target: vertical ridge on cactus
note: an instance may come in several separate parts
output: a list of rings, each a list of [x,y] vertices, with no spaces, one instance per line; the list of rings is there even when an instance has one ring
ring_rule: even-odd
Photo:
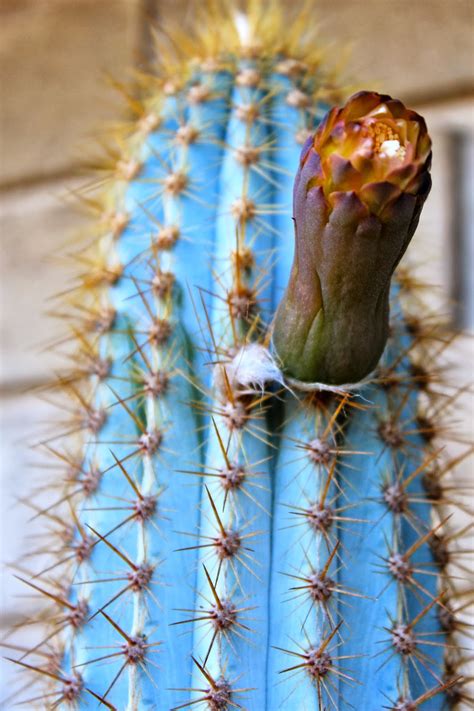
[[[221,473],[237,471],[243,479],[234,479],[234,486],[229,488],[229,478],[213,477],[205,486],[201,503],[200,541],[213,541],[215,547],[210,557],[203,547],[202,566],[198,579],[198,596],[207,601],[213,592],[218,609],[204,632],[199,621],[195,631],[195,653],[214,678],[223,680],[230,695],[237,679],[246,678],[246,685],[254,690],[245,701],[246,707],[258,710],[265,705],[265,664],[254,664],[254,654],[265,660],[268,633],[266,616],[261,614],[267,604],[270,550],[269,538],[271,498],[269,434],[266,421],[267,397],[242,388],[237,388],[230,382],[226,363],[253,333],[258,334],[270,287],[262,280],[272,248],[271,210],[273,185],[267,109],[263,103],[268,94],[259,61],[243,60],[236,66],[235,83],[231,98],[231,109],[225,138],[226,154],[223,158],[220,176],[220,193],[216,231],[215,260],[215,287],[208,317],[211,325],[215,371],[213,394],[207,415],[212,421],[208,431],[204,469]],[[249,106],[258,107],[260,118],[254,119],[251,112],[241,110]],[[195,666],[195,684],[202,672]],[[238,206],[251,206],[250,210],[239,210]],[[255,484],[249,481],[249,475],[255,476]]]
[[[294,325],[308,302],[283,295],[288,284],[301,288],[301,275],[292,269],[291,185],[325,113],[344,93],[324,67],[309,2],[290,23],[278,2],[249,1],[246,14],[235,17],[232,3],[209,1],[195,37],[173,29],[177,57],[163,38],[156,75],[140,78],[128,100],[134,115],[119,135],[83,201],[97,219],[77,253],[78,288],[62,297],[74,347],[74,365],[52,388],[70,418],[39,444],[52,457],[54,500],[46,510],[30,504],[50,529],[54,560],[41,571],[21,572],[24,585],[50,605],[37,622],[45,631],[40,643],[29,649],[8,642],[13,662],[32,680],[21,701],[30,707],[85,709],[94,704],[120,710],[200,708],[212,711],[298,709],[439,710],[468,697],[458,669],[464,658],[458,636],[467,628],[450,573],[454,558],[447,506],[465,506],[452,489],[451,472],[469,452],[449,459],[442,449],[446,433],[439,419],[455,405],[457,392],[442,393],[439,361],[448,337],[438,333],[438,321],[419,306],[418,286],[403,268],[392,286],[390,327],[378,329],[389,342],[370,380],[351,392],[337,387],[348,367],[342,343],[351,349],[352,326],[328,345],[326,324],[300,359]],[[365,221],[356,238],[366,239],[374,223],[360,205],[394,219],[393,200],[417,202],[417,215],[410,214],[410,237],[428,189],[429,140],[422,130],[423,164],[416,176],[409,166],[394,172],[410,199],[383,183],[371,182],[357,205],[353,170],[330,158],[338,190],[330,206],[337,214],[330,226]],[[390,127],[381,137],[371,123],[381,160],[393,161],[403,148]],[[364,92],[350,99],[348,108],[380,100],[396,112],[417,116],[389,97]],[[350,321],[350,299],[339,293],[345,310],[329,309],[339,324]],[[323,392],[305,375],[322,372],[332,373]],[[373,353],[356,366],[360,378],[373,368]],[[273,322],[276,351],[281,361],[269,355]],[[357,163],[365,177],[367,155]],[[276,364],[294,378],[285,382]],[[339,114],[334,108],[321,131]],[[379,287],[386,298],[389,281]]]

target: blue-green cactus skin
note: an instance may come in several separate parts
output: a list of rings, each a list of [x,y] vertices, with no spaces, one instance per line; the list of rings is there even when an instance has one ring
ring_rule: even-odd
[[[197,417],[189,405],[193,395],[188,334],[197,326],[188,288],[196,278],[209,289],[211,271],[202,254],[212,254],[215,204],[228,99],[228,75],[207,79],[217,98],[182,109],[174,97],[165,101],[162,124],[141,149],[139,175],[127,185],[121,206],[130,218],[116,248],[120,262],[126,267],[111,297],[118,314],[115,327],[118,333],[110,338],[116,348],[112,359],[118,372],[111,371],[112,395],[107,382],[101,385],[109,411],[106,423],[100,430],[96,464],[107,478],[96,498],[96,513],[86,509],[80,523],[103,536],[137,565],[148,563],[155,568],[147,591],[121,595],[115,602],[110,602],[126,585],[122,579],[131,571],[123,567],[120,556],[103,542],[95,545],[91,562],[96,571],[122,571],[118,582],[93,585],[104,576],[90,574],[87,589],[92,591],[91,609],[103,610],[128,634],[143,634],[160,643],[147,649],[151,672],[140,664],[136,681],[131,677],[138,672],[132,664],[119,676],[107,698],[118,706],[129,694],[130,709],[137,702],[141,708],[156,708],[157,689],[167,708],[179,703],[183,678],[190,681],[192,636],[178,635],[172,626],[178,609],[189,609],[194,605],[195,581],[186,571],[196,567],[187,553],[177,551],[189,542],[178,523],[185,519],[192,531],[198,528],[200,488],[175,471],[187,469],[200,458]],[[95,655],[91,650],[99,639],[112,648],[123,641],[114,626],[100,612],[85,628],[78,643],[78,669],[85,668],[84,681],[104,695],[124,662],[120,655],[115,664],[86,664]],[[154,297],[149,286],[154,273],[150,263],[150,245],[159,228],[169,226],[179,229],[178,243],[160,254],[160,269],[175,276],[172,301]],[[144,497],[156,497],[157,510],[150,520],[136,527],[136,519],[107,535],[127,518],[119,501],[130,501],[134,492],[115,459],[119,458]],[[171,378],[168,390],[157,398],[149,395],[137,400],[137,375],[150,369],[180,374]],[[131,468],[127,460],[141,432],[131,416],[132,411],[142,424],[143,430],[163,432],[163,446],[148,456],[134,457]],[[172,323],[171,341],[154,346],[147,338],[152,313]],[[168,175],[181,171],[189,176],[187,193],[175,196],[163,187]],[[199,140],[183,147],[176,142],[176,133],[188,120],[199,132]],[[198,200],[199,183],[194,184],[193,174],[207,185],[207,203]],[[126,433],[131,440],[127,447],[116,443]],[[130,334],[129,313],[135,327]],[[199,240],[192,232],[199,226]],[[163,661],[162,648],[169,650]],[[124,399],[127,409],[116,400]],[[181,486],[176,485],[177,477],[182,479]]]
[[[355,590],[366,598],[357,609],[355,605],[345,610],[345,617],[349,616],[346,638],[339,653],[354,657],[348,663],[352,676],[359,681],[361,686],[357,689],[368,709],[382,708],[388,699],[396,700],[398,696],[397,683],[402,672],[402,665],[398,656],[392,653],[389,636],[390,619],[398,620],[397,591],[396,586],[381,557],[387,557],[387,543],[393,540],[394,524],[386,505],[381,500],[381,484],[384,474],[391,469],[390,452],[386,450],[381,453],[382,446],[377,434],[378,414],[385,403],[385,394],[374,385],[362,390],[361,395],[368,409],[357,413],[357,417],[352,418],[346,432],[348,442],[354,447],[361,443],[361,447],[367,454],[350,456],[344,459],[342,473],[348,483],[340,497],[345,505],[356,505],[357,517],[364,521],[353,524],[350,529],[341,531],[341,547],[347,554],[339,572],[339,585]],[[373,653],[367,655],[358,641],[366,635],[369,628],[371,632]]]
[[[425,464],[434,450],[417,422],[417,390],[411,379],[409,352],[414,344],[404,323],[398,288],[393,291],[392,336],[380,369],[396,376],[395,384],[375,378],[355,392],[301,392],[294,383],[244,384],[232,380],[233,357],[251,342],[270,348],[271,321],[288,280],[293,255],[292,186],[305,133],[314,131],[327,107],[319,77],[283,68],[285,57],[257,59],[249,52],[241,59],[224,56],[221,68],[193,68],[181,87],[168,87],[152,105],[153,126],[147,130],[139,123],[109,184],[96,252],[115,277],[95,289],[83,309],[113,309],[116,317],[85,334],[98,360],[110,366],[80,384],[73,394],[83,405],[81,468],[100,472],[98,488],[70,501],[64,514],[73,530],[74,563],[64,573],[69,604],[88,603],[82,619],[64,630],[60,676],[53,676],[56,699],[67,708],[86,710],[96,703],[120,711],[163,711],[186,707],[222,711],[239,707],[253,711],[397,708],[398,699],[417,699],[443,679],[444,634],[440,625],[440,575],[430,546],[433,513],[421,482]],[[417,650],[427,657],[399,654],[391,641],[393,624],[408,624],[416,618]],[[397,582],[388,568],[389,554],[405,552],[426,536],[410,559],[413,581]],[[384,495],[387,482],[406,481],[406,510],[391,510]],[[402,446],[390,446],[381,434],[381,423],[392,417],[402,436]],[[447,699],[440,693],[429,699],[429,711],[441,711]],[[316,526],[318,503],[327,517]],[[314,580],[325,571],[319,594]],[[238,479],[225,478],[231,469]]]
[[[398,583],[389,569],[388,560],[391,553],[403,553],[432,530],[431,508],[426,502],[426,493],[422,485],[423,462],[427,459],[426,442],[418,431],[416,422],[417,392],[404,385],[393,388],[375,384],[361,390],[360,394],[369,407],[351,419],[345,436],[352,445],[362,441],[367,454],[363,459],[354,457],[344,460],[343,474],[348,483],[340,497],[357,506],[358,515],[370,523],[356,524],[357,544],[351,533],[341,532],[341,543],[350,553],[339,573],[341,586],[357,588],[367,599],[360,610],[348,610],[345,616],[351,631],[341,647],[341,654],[360,655],[360,640],[371,630],[371,643],[378,652],[372,655],[355,656],[350,664],[354,677],[361,682],[360,697],[366,708],[375,711],[389,700],[395,701],[400,697],[416,699],[435,685],[442,674],[443,660],[443,633],[439,619],[439,607],[434,605],[413,629],[419,637],[419,649],[430,656],[430,664],[416,660],[404,663],[402,655],[395,653],[390,632],[396,622],[409,622],[425,610],[440,592],[436,568],[430,547],[426,541],[410,558],[410,563],[415,569],[414,580],[423,586],[422,590],[408,583]],[[396,303],[400,290],[394,289],[395,308],[391,311],[394,335],[389,342],[382,363],[382,368],[389,368],[397,378],[410,371],[408,357],[402,355],[409,351],[411,340],[406,331],[402,313]],[[384,482],[403,481],[418,472],[405,489],[408,505],[407,514],[393,512],[383,497]],[[393,416],[404,441],[401,447],[391,447],[380,434],[381,424]],[[434,711],[445,707],[446,697],[441,692],[429,701]]]
[[[242,612],[237,614],[237,624],[218,633],[212,623],[197,622],[194,634],[194,648],[197,659],[207,659],[206,667],[214,679],[224,678],[232,685],[234,680],[246,679],[244,686],[255,690],[244,699],[246,708],[256,711],[265,706],[266,671],[264,662],[268,647],[268,619],[262,612],[266,609],[269,591],[270,550],[269,536],[271,501],[270,460],[269,438],[264,408],[258,406],[251,411],[243,428],[226,425],[225,403],[232,405],[225,393],[216,392],[209,411],[214,421],[208,428],[204,472],[218,472],[227,466],[219,436],[225,443],[227,460],[241,466],[255,478],[233,492],[226,492],[218,478],[208,478],[201,500],[200,543],[204,544],[216,535],[217,523],[213,508],[214,504],[224,528],[235,530],[242,538],[242,543],[236,555],[222,561],[216,553],[203,548],[198,573],[198,598],[196,607],[208,608],[212,595],[206,572],[210,577],[221,600],[232,603]],[[242,86],[236,85],[231,98],[232,109],[225,138],[226,152],[222,160],[214,265],[217,281],[209,314],[217,350],[214,360],[225,358],[226,349],[236,349],[245,342],[245,334],[249,327],[239,313],[229,315],[226,297],[235,291],[240,274],[236,278],[232,255],[247,245],[256,257],[248,278],[247,286],[258,291],[256,297],[261,304],[268,302],[270,290],[269,283],[258,284],[268,265],[274,236],[270,217],[264,214],[238,222],[230,209],[237,199],[245,199],[257,204],[272,204],[273,187],[266,164],[271,164],[271,154],[268,150],[269,128],[263,121],[250,126],[237,115],[238,106],[250,104],[260,105],[265,95],[260,87]],[[239,150],[256,148],[261,151],[261,160],[255,167],[239,160]],[[203,679],[200,669],[195,668],[193,688],[200,688]],[[244,62],[237,70],[241,73],[256,70],[252,63]]]

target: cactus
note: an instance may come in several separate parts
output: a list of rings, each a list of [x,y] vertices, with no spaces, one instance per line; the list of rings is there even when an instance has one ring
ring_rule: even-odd
[[[52,457],[54,500],[38,512],[52,530],[55,560],[43,570],[20,576],[29,590],[49,604],[38,622],[45,635],[30,650],[8,643],[19,652],[12,661],[32,676],[23,702],[31,708],[179,709],[368,709],[441,709],[466,695],[457,667],[462,657],[455,635],[464,623],[447,570],[450,553],[444,504],[459,505],[448,480],[459,459],[447,459],[437,438],[445,433],[438,416],[454,405],[457,393],[439,394],[436,366],[446,344],[427,310],[420,310],[419,286],[403,267],[392,286],[390,330],[386,324],[390,277],[412,234],[428,190],[429,140],[421,122],[421,176],[405,170],[402,188],[366,191],[369,207],[391,204],[386,240],[400,239],[394,254],[363,263],[384,272],[376,295],[365,301],[356,288],[330,311],[336,322],[325,326],[302,358],[297,318],[307,318],[303,275],[294,270],[284,299],[293,255],[290,192],[304,142],[302,169],[314,133],[328,108],[343,97],[321,60],[309,5],[288,28],[281,7],[249,2],[246,20],[226,5],[210,3],[194,40],[176,31],[172,45],[183,48],[179,58],[160,51],[161,66],[128,95],[132,114],[101,167],[100,178],[81,199],[98,219],[77,254],[80,270],[75,288],[64,297],[61,315],[69,318],[75,363],[54,385],[71,416],[39,445]],[[347,327],[355,303],[368,310],[381,297],[370,353],[360,347],[368,332]],[[364,93],[349,102],[388,104],[391,98]],[[344,202],[349,222],[360,219],[357,206]],[[351,257],[350,279],[355,286],[360,255]],[[270,347],[272,316],[281,300],[274,330],[275,353]],[[417,205],[399,215],[399,196]],[[366,382],[352,388],[340,384],[360,380],[376,367]],[[296,229],[307,213],[295,206]],[[341,283],[345,254],[341,254],[336,285]],[[354,348],[350,369],[341,353]],[[303,297],[291,299],[291,289],[303,286]],[[354,195],[353,187],[339,187],[339,195]]]

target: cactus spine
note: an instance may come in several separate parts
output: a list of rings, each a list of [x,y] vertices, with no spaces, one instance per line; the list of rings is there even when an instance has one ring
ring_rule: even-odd
[[[27,703],[83,709],[97,702],[110,709],[230,708],[265,709],[415,709],[423,703],[434,711],[465,694],[455,671],[458,653],[448,639],[459,623],[445,592],[451,588],[445,565],[448,554],[443,519],[432,504],[444,503],[443,484],[455,462],[443,462],[435,439],[437,404],[429,373],[421,372],[432,333],[410,311],[412,284],[404,272],[392,294],[391,336],[382,361],[371,383],[357,392],[296,392],[273,384],[261,389],[238,373],[253,347],[269,345],[268,327],[288,280],[292,256],[291,188],[302,145],[337,96],[314,51],[310,8],[288,29],[277,3],[266,10],[252,1],[245,33],[223,6],[210,5],[207,32],[195,42],[176,37],[188,52],[177,66],[164,59],[161,75],[145,80],[141,100],[130,100],[137,115],[121,136],[103,187],[83,200],[101,218],[93,236],[76,257],[86,267],[66,305],[76,349],[76,367],[59,379],[73,415],[65,428],[40,444],[67,470],[56,500],[42,515],[58,523],[61,552],[55,564],[24,583],[52,603],[45,640],[13,660],[46,685]],[[428,409],[420,415],[420,396]]]

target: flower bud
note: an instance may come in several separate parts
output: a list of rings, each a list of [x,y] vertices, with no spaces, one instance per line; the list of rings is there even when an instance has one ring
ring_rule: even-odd
[[[391,278],[416,229],[423,204],[430,190],[431,143],[424,120],[397,100],[372,92],[361,92],[351,97],[343,108],[332,108],[314,135],[304,145],[294,187],[295,254],[288,287],[276,314],[273,335],[274,346],[284,371],[289,377],[308,383],[342,384],[359,382],[374,369],[383,351],[388,336],[389,294]]]

